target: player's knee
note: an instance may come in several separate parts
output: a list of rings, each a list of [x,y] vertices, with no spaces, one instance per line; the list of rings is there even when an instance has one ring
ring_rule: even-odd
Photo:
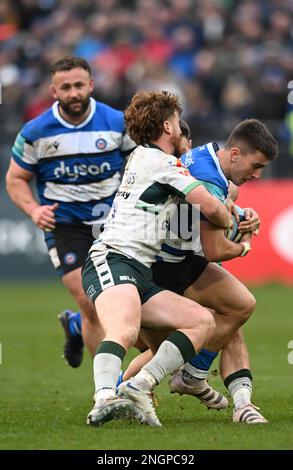
[[[251,293],[249,293],[249,298],[247,300],[247,317],[249,318],[251,314],[252,314],[255,309],[256,305],[256,300],[253,294]]]
[[[207,335],[212,335],[216,327],[216,325],[214,317],[209,311],[205,309],[201,309],[197,316],[197,321],[195,327],[194,326],[195,329],[200,327],[205,331]]]
[[[255,308],[256,304],[256,300],[252,293],[248,291],[243,299],[241,306],[240,310],[239,308],[238,314],[241,324],[245,323],[249,318],[253,312]]]
[[[134,346],[137,340],[139,332],[139,329],[135,327],[130,327],[120,335],[122,345],[127,349],[128,349],[133,346]]]

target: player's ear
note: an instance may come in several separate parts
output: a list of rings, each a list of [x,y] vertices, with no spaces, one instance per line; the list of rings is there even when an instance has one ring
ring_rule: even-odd
[[[240,155],[240,151],[238,147],[233,147],[230,151],[230,157],[232,162],[234,162],[238,161]]]
[[[92,78],[90,78],[90,93],[92,93],[94,89],[94,82]]]
[[[51,95],[54,99],[57,99],[57,94],[55,86],[52,84],[50,84],[49,89],[49,91]]]
[[[167,120],[163,122],[163,130],[168,134],[170,134],[172,130],[171,128],[171,124],[170,121]]]

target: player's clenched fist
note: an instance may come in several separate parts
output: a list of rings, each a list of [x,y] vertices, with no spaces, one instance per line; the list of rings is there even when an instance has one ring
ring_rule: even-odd
[[[39,227],[40,229],[48,231],[53,230],[55,227],[55,215],[54,211],[56,211],[58,207],[58,203],[55,203],[51,205],[47,205],[39,206],[33,210],[31,214],[31,218],[35,225]]]

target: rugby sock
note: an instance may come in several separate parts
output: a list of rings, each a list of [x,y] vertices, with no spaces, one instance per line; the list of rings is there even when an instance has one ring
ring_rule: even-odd
[[[204,370],[198,369],[193,366],[188,362],[184,366],[182,370],[182,379],[187,385],[191,385],[195,383],[196,382],[206,380],[208,376],[208,370]]]
[[[127,351],[118,343],[111,341],[102,341],[97,349],[96,355],[94,359],[93,369],[94,371],[95,395],[96,399],[114,398],[116,395],[116,385],[120,372],[123,359]]]
[[[194,379],[203,380],[207,379],[209,370],[214,360],[217,356],[219,352],[212,352],[205,349],[202,349],[198,355],[197,355],[184,365],[182,372],[182,379],[186,384],[190,384]]]
[[[252,388],[252,377],[250,369],[242,369],[236,372],[229,375],[224,381],[226,387],[230,393],[234,403],[234,406],[236,410],[243,407],[251,402]]]
[[[135,382],[139,385],[140,380],[144,381],[140,384],[145,386],[145,382],[149,383],[147,388],[152,389],[157,384],[168,374],[179,367],[195,355],[195,351],[193,345],[188,337],[183,333],[179,331],[172,332],[166,340],[162,342],[156,354],[142,369],[135,377]]]
[[[72,335],[73,336],[80,336],[82,335],[81,324],[81,316],[80,312],[74,313],[76,312],[71,312],[68,323],[70,332]]]
[[[189,361],[190,364],[196,368],[202,370],[209,370],[214,360],[217,356],[219,352],[213,352],[206,349],[202,349],[196,356]]]

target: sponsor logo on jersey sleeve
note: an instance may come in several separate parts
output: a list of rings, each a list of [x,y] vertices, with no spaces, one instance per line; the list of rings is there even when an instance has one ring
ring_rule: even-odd
[[[188,169],[184,168],[181,168],[183,169],[179,171],[179,173],[186,176],[190,176],[190,173]]]
[[[190,176],[190,172],[189,171],[186,167],[187,166],[180,161],[182,160],[177,159],[175,160],[171,160],[167,161],[167,164],[168,166],[180,168],[180,169],[179,173],[186,176]]]
[[[179,173],[186,176],[190,176],[190,172],[189,171],[183,163],[179,160],[177,160],[176,165],[176,167],[180,168],[180,169]]]

